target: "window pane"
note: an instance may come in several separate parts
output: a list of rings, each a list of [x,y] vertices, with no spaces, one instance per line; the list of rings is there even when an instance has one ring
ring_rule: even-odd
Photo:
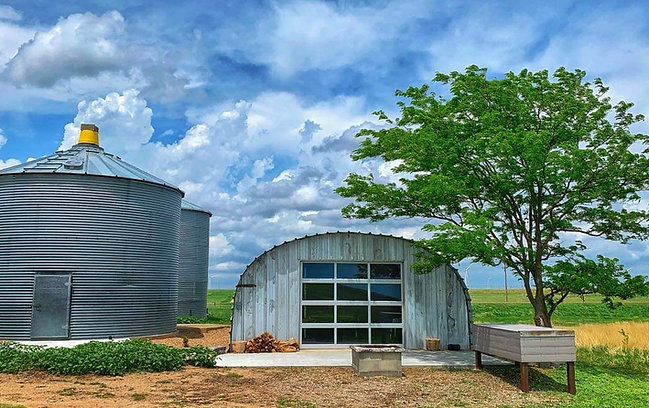
[[[303,283],[303,300],[334,300],[334,288],[333,283]]]
[[[402,323],[402,315],[401,306],[371,306],[371,313],[372,323]]]
[[[338,328],[337,335],[337,342],[340,344],[368,344],[368,328]]]
[[[302,328],[302,344],[334,344],[334,328]]]
[[[339,263],[337,266],[337,279],[367,279],[367,264],[348,264]]]
[[[400,264],[371,264],[370,268],[371,274],[371,279],[401,279]]]
[[[376,301],[401,301],[401,284],[371,284],[371,300]]]
[[[337,318],[339,323],[368,323],[368,310],[367,306],[337,306]]]
[[[372,344],[402,344],[402,328],[372,328]]]
[[[302,323],[334,323],[334,310],[333,306],[303,306]]]
[[[367,301],[367,284],[359,284],[341,283],[337,283],[337,294],[338,300],[360,300]]]
[[[331,263],[303,263],[303,278],[310,279],[334,279],[334,265]]]

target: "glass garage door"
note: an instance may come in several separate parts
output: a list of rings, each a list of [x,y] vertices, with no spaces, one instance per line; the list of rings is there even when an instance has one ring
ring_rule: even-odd
[[[394,263],[321,263],[303,262],[302,267],[301,342],[304,346],[311,345],[388,344],[402,344],[403,325],[402,320],[402,277],[401,264]]]

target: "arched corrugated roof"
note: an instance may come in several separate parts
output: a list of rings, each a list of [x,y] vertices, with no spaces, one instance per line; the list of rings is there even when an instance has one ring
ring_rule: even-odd
[[[388,234],[354,231],[337,231],[331,232],[317,233],[300,237],[285,241],[272,247],[253,259],[246,267],[246,270],[259,259],[261,258],[269,252],[277,248],[290,243],[319,236],[323,236],[339,234],[354,234],[372,236],[388,237],[392,238],[399,239],[411,242],[415,242],[415,240],[402,237],[395,236]],[[243,272],[241,276],[239,277],[243,276]]]

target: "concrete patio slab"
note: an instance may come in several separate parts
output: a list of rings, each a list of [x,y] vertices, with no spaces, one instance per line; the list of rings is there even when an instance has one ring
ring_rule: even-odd
[[[352,367],[351,349],[319,349],[317,350],[303,350],[293,353],[234,353],[224,354],[217,357],[217,367]],[[424,351],[407,351],[402,354],[402,366],[407,367],[469,368],[474,368],[474,353],[470,351],[438,351],[434,352]],[[488,356],[483,356],[483,365],[511,365],[511,362]]]

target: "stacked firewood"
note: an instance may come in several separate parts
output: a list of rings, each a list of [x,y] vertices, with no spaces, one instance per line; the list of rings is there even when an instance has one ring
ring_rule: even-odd
[[[280,352],[294,352],[299,350],[299,344],[296,339],[292,338],[286,341],[280,341],[275,339],[273,335],[267,332],[264,332],[259,336],[247,341],[245,347],[245,353]]]
[[[273,337],[273,335],[267,332],[265,332],[260,335],[254,338],[247,341],[246,345],[245,352],[250,353],[271,352],[275,352],[280,351],[281,347],[280,342]]]
[[[285,341],[281,341],[281,351],[284,352],[294,352],[298,351],[300,347],[298,342],[295,338],[291,338],[291,339]]]

